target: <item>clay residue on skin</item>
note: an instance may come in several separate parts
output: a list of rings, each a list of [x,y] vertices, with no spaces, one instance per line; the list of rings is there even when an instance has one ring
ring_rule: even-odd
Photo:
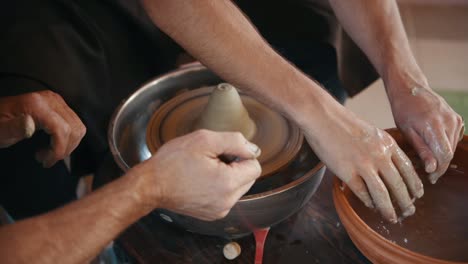
[[[415,88],[414,86],[411,90],[411,94],[414,96],[417,96],[423,88],[415,86]]]
[[[441,144],[438,140],[434,140],[433,139],[431,148],[443,158],[443,160],[451,160],[453,156],[453,152],[451,148],[450,144]],[[428,125],[426,129],[428,132],[429,130],[431,134],[435,135],[434,129],[432,128],[433,127]]]
[[[464,210],[466,207],[465,199],[468,195],[466,188],[468,181],[466,174],[457,172],[457,170],[463,171],[467,168],[464,162],[468,154],[465,148],[461,148],[455,157],[452,165],[456,165],[456,169],[451,167],[440,180],[437,185],[428,184],[428,179],[422,167],[417,172],[427,188],[426,194],[420,199],[415,199],[414,204],[417,211],[410,217],[400,217],[398,220],[399,224],[394,225],[385,223],[382,219],[381,215],[376,212],[365,207],[355,195],[349,195],[348,199],[353,209],[367,225],[380,235],[389,241],[417,253],[440,259],[451,261],[466,262],[468,259],[468,240],[466,234],[466,222],[468,218],[468,211]],[[407,155],[411,158],[418,159],[418,155]]]
[[[24,119],[25,137],[28,138],[32,137],[36,129],[34,120],[33,119],[30,115],[26,115],[24,118]]]

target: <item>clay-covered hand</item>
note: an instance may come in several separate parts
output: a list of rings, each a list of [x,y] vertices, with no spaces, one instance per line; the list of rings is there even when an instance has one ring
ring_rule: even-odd
[[[332,112],[329,118],[323,118],[315,124],[320,130],[314,129],[305,130],[307,140],[319,157],[354,193],[367,207],[376,207],[385,219],[394,223],[398,220],[397,215],[392,203],[390,194],[394,197],[399,206],[404,217],[414,214],[415,210],[412,197],[418,198],[422,196],[424,192],[422,183],[415,171],[410,160],[389,134],[361,120],[352,113],[343,108],[339,108]]]
[[[61,96],[51,91],[41,91],[39,92],[27,93],[22,95],[0,98],[0,148],[8,147],[24,139],[32,136],[36,130],[41,129],[51,136],[51,143],[50,148],[38,150],[36,157],[38,161],[42,163],[44,167],[49,167],[70,154],[76,148],[86,132],[86,128],[77,115],[68,106]]]
[[[260,148],[246,140],[240,133],[230,132],[214,132],[206,130],[199,130],[189,134],[172,140],[162,146],[153,157],[132,169],[131,173],[143,175],[145,191],[144,200],[150,201],[150,207],[164,208],[179,213],[205,220],[214,220],[222,218],[227,215],[233,205],[249,190],[261,173],[261,168],[257,158],[260,154]],[[238,158],[234,161],[228,164],[219,159],[221,155],[234,156]]]
[[[429,179],[431,183],[435,183],[446,171],[452,159],[458,143],[462,138],[464,129],[464,124],[462,119],[446,102],[443,98],[430,89],[426,81],[420,86],[416,85],[411,87],[387,87],[388,93],[395,122],[398,127],[413,146],[424,164],[426,173],[429,173]],[[396,85],[388,81],[387,86]]]

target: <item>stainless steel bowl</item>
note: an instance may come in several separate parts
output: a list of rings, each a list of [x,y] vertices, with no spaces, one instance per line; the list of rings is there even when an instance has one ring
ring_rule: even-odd
[[[271,226],[285,219],[300,209],[310,198],[319,186],[326,167],[320,162],[306,143],[304,143],[296,158],[286,167],[266,179],[257,181],[248,193],[241,198],[225,218],[212,222],[207,222],[161,209],[156,210],[152,213],[164,220],[175,224],[189,231],[203,234],[230,237],[238,237],[249,233],[255,229]],[[205,67],[199,65],[179,69],[159,77],[145,84],[122,103],[115,112],[110,123],[108,133],[109,145],[115,161],[120,168],[124,171],[149,158],[151,154],[146,144],[146,127],[153,113],[166,101],[185,90],[189,90],[220,83],[222,80]]]

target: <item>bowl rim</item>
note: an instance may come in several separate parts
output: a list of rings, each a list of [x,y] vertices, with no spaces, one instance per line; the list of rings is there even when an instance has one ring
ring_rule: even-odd
[[[198,63],[197,63],[181,67],[155,77],[143,84],[131,94],[129,96],[122,100],[112,115],[108,126],[107,135],[107,139],[113,159],[123,172],[127,172],[131,167],[126,162],[121,155],[116,144],[115,135],[115,124],[122,114],[126,106],[131,103],[134,99],[150,88],[167,79],[174,78],[187,73],[199,71],[210,71],[208,68]],[[296,187],[302,184],[318,173],[322,168],[326,169],[325,165],[320,159],[317,164],[313,168],[297,179],[287,184],[271,190],[264,192],[243,196],[239,199],[238,203],[248,202],[280,194]],[[308,144],[305,140],[303,144]]]
[[[333,197],[335,208],[348,234],[362,253],[372,261],[374,261],[371,257],[366,254],[367,250],[362,250],[358,244],[364,243],[363,240],[370,240],[375,242],[378,248],[383,248],[385,251],[398,252],[405,257],[418,263],[449,264],[462,264],[467,262],[459,262],[440,259],[424,255],[410,250],[388,240],[379,234],[363,221],[350,204],[342,187],[343,182],[335,175],[335,178],[333,184]],[[346,225],[349,224],[360,231],[368,231],[369,237],[363,239],[359,239],[354,235],[354,231],[349,232],[349,226]],[[401,135],[397,128],[386,129],[386,131],[393,136],[394,134]],[[467,144],[468,136],[464,135],[463,140],[458,144]],[[348,188],[345,184],[344,188]],[[359,240],[356,244],[355,240]]]

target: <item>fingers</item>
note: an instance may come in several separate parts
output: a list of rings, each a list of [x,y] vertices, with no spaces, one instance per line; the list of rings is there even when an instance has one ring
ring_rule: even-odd
[[[69,137],[66,151],[67,155],[70,155],[74,149],[78,146],[86,131],[85,127],[76,113],[72,109],[68,107],[66,103],[62,97],[55,93],[52,93],[55,99],[53,108],[58,112],[69,126],[70,128],[70,135]]]
[[[36,159],[43,164],[44,167],[50,167],[60,160],[69,155],[67,151],[71,128],[65,120],[60,115],[55,112],[50,112],[47,118],[41,117],[40,121],[43,125],[43,129],[51,136],[51,141],[50,148],[39,150],[36,156]]]
[[[404,152],[398,147],[397,147],[394,154],[392,156],[392,160],[394,164],[405,181],[408,188],[414,197],[421,198],[424,194],[424,190],[422,182],[415,170],[410,160]]]
[[[383,217],[392,223],[397,223],[397,217],[391,201],[390,196],[384,183],[376,172],[375,173],[371,173],[367,175],[362,175],[365,182],[368,187],[368,189],[376,207],[379,211]]]
[[[428,128],[427,135],[428,133],[428,137],[425,142],[430,142],[429,146],[437,159],[437,170],[429,174],[429,181],[433,184],[435,184],[439,178],[443,175],[448,167],[450,162],[453,157],[453,152],[451,144],[446,134],[443,130],[435,128]]]
[[[22,115],[6,120],[0,120],[0,148],[8,147],[26,138],[30,138],[34,134],[35,130],[35,125],[34,121],[30,115]]]
[[[460,128],[460,132],[458,136],[458,139],[457,146],[459,142],[462,141],[465,134],[465,124],[463,120]]]
[[[247,159],[244,160],[233,162],[225,166],[229,167],[226,173],[226,177],[229,177],[231,181],[233,181],[235,186],[241,186],[249,184],[254,182],[261,174],[262,169],[260,164],[257,159]]]
[[[349,181],[345,182],[346,184],[357,197],[364,203],[366,207],[373,208],[374,206],[372,200],[372,199],[362,178],[356,175],[356,176],[352,177]]]
[[[381,176],[389,190],[390,190],[398,204],[401,209],[403,217],[406,217],[414,214],[415,210],[412,199],[411,199],[406,186],[399,172],[392,163],[386,163],[388,164],[381,169]]]
[[[437,168],[437,161],[428,145],[425,142],[413,129],[409,129],[406,134],[411,143],[412,143],[413,147],[416,151],[423,162],[425,167],[425,172],[430,173],[434,172]]]
[[[259,177],[261,173],[261,169],[260,165],[257,160],[242,160],[244,161],[234,162],[226,166],[232,166],[230,173],[224,174],[230,179],[226,182],[230,182],[229,189],[228,193],[232,193],[226,198],[225,205],[225,209],[220,213],[216,219],[224,218],[228,214],[232,208],[242,196],[248,192],[255,182],[255,180]]]
[[[73,112],[59,95],[50,91],[45,91],[40,93],[40,95],[34,95],[29,101],[29,108],[31,108],[31,114],[35,120],[37,125],[51,136],[51,141],[50,148],[38,151],[36,157],[38,161],[42,163],[44,167],[50,167],[60,160],[70,155],[72,151],[76,148],[86,132],[86,128],[77,115]]]
[[[462,117],[458,114],[454,112],[454,115],[450,118],[451,122],[446,122],[445,125],[445,132],[451,144],[452,150],[454,153],[456,149],[459,142],[463,136],[464,130],[464,121]]]
[[[239,200],[242,196],[248,192],[255,182],[256,181],[252,181],[238,188],[237,188],[230,198],[227,198],[225,209],[220,212],[221,213],[217,215],[217,217],[209,219],[207,220],[212,220],[221,219],[227,216],[231,210]]]
[[[462,141],[464,136],[465,130],[465,126],[463,118],[462,118],[460,131],[459,134],[459,138],[457,143]]]
[[[457,118],[457,123],[458,125],[456,131],[455,129],[454,143],[453,150],[455,153],[458,143],[461,142],[464,136],[465,129],[464,118],[459,115],[457,115],[456,120]],[[458,130],[458,134],[457,132]]]
[[[261,174],[261,167],[257,159],[248,159],[246,160],[236,161],[229,164],[225,164],[221,163],[222,169],[221,167],[222,176],[226,178],[224,180],[226,191],[224,192],[226,195],[224,209],[221,213],[217,218],[217,219],[225,217],[238,200],[246,193],[248,192],[255,182],[255,181]]]
[[[206,140],[200,140],[200,142],[208,142],[211,144],[209,146],[215,157],[217,157],[221,155],[225,155],[237,157],[239,159],[255,159],[262,153],[258,146],[248,141],[241,133],[237,132],[215,132],[207,130],[200,130],[195,133],[199,133],[200,137],[207,137]]]

